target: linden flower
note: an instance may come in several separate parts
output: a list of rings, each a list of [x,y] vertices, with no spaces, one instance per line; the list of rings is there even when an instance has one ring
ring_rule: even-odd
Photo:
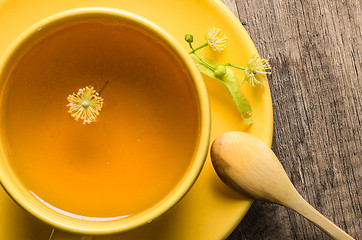
[[[66,106],[69,107],[69,111],[68,111],[75,120],[79,119],[83,120],[83,124],[90,123],[95,121],[103,105],[103,100],[95,90],[92,86],[91,86],[80,89],[78,92],[68,96],[67,99],[70,103]]]
[[[216,51],[216,50],[220,52],[220,51],[224,50],[227,46],[227,41],[228,37],[226,35],[222,34],[220,29],[218,28],[212,27],[214,28],[210,28],[205,37],[209,46],[211,50]]]
[[[257,85],[261,86],[262,88],[267,81],[267,74],[271,74],[271,72],[267,70],[271,70],[271,67],[267,59],[259,59],[261,58],[257,56],[253,58],[247,63],[247,67],[244,71],[245,76],[242,82],[246,81],[250,83],[252,86]]]

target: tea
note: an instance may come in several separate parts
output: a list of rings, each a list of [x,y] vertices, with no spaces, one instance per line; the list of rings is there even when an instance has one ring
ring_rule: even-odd
[[[167,46],[146,32],[124,24],[97,19],[85,21],[59,30],[41,39],[27,51],[17,64],[8,80],[5,93],[2,97],[2,136],[7,148],[8,161],[23,184],[32,194],[49,206],[71,216],[81,216],[103,218],[127,216],[141,212],[157,204],[175,189],[184,176],[191,163],[198,139],[200,123],[197,96],[190,77],[185,67],[175,56]],[[79,89],[91,85],[98,91],[108,80],[109,84],[102,93],[104,100],[104,106],[96,122],[85,125],[69,116],[66,97]]]

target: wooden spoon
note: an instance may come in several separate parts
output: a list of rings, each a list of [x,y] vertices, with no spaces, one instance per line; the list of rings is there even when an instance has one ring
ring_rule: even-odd
[[[238,192],[249,196],[253,199],[277,203],[294,210],[309,220],[334,239],[346,240],[354,239],[326,218],[305,201],[296,190],[292,184],[278,159],[270,148],[261,140],[249,134],[241,132],[228,132],[218,137],[213,143],[211,149],[211,156],[212,162],[217,173],[223,182]]]

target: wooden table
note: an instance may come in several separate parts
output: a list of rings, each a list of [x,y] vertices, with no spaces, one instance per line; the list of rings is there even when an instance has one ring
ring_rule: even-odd
[[[362,239],[362,216],[361,203],[362,185],[361,123],[362,35],[362,0],[308,0],[304,1],[288,0],[222,0],[240,20],[250,35],[261,56],[270,60],[273,70],[269,80],[273,102],[274,120],[274,135],[272,148],[281,161],[288,175],[301,195],[314,207],[356,239]],[[309,222],[292,211],[278,205],[259,202],[255,202],[243,220],[227,240],[254,239],[317,239],[331,239]]]

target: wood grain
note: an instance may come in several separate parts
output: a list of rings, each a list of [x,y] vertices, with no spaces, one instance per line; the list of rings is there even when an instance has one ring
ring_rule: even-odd
[[[290,1],[276,0],[222,0],[239,19],[249,33],[261,56],[270,60],[274,72],[269,79],[273,101],[274,119],[274,135],[272,148],[281,161],[287,173],[298,191],[310,204],[356,239],[362,239],[361,181],[362,177],[361,115],[362,17],[361,9],[362,5],[361,0],[340,0],[332,1],[322,0]],[[295,213],[280,206],[259,202],[255,202],[243,220],[227,240],[251,239],[330,239],[323,232]]]

